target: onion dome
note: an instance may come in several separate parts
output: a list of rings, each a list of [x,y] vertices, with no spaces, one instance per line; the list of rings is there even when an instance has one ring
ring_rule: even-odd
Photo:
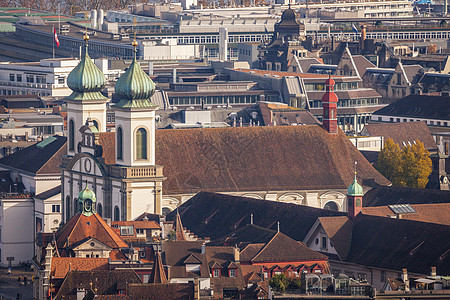
[[[116,95],[119,96],[120,100],[115,106],[120,107],[156,107],[150,100],[150,97],[155,93],[155,85],[151,78],[143,71],[136,59],[136,50],[137,42],[134,40],[132,45],[135,47],[135,53],[133,61],[124,74],[116,81],[115,90]]]
[[[79,209],[83,215],[88,216],[90,216],[96,212],[96,206],[95,208],[96,198],[95,193],[90,189],[86,186],[86,188],[79,193],[78,199],[79,205],[78,204]]]
[[[74,92],[65,99],[78,100],[100,100],[108,99],[99,92],[104,88],[106,83],[105,76],[98,67],[94,64],[87,51],[88,47],[87,42],[89,38],[86,34],[84,37],[85,41],[85,51],[80,62],[69,74],[67,81],[69,88]]]
[[[363,196],[364,194],[362,186],[358,184],[356,176],[356,171],[355,174],[354,180],[350,186],[348,187],[347,191],[347,195],[350,196]]]

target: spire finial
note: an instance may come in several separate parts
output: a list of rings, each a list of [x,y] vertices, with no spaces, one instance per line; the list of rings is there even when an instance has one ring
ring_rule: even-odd
[[[134,61],[136,61],[137,51],[138,41],[137,43],[136,36],[136,30],[137,20],[135,16],[133,19],[134,35],[134,40],[132,41],[132,45],[134,48]]]
[[[87,50],[89,37],[88,33],[87,24],[87,17],[88,13],[86,10],[85,15],[85,33],[83,37],[83,38],[85,42],[85,52],[87,55]]]
[[[354,171],[355,177],[356,179],[357,170],[356,172],[357,161],[355,161],[354,164]]]
[[[281,222],[277,221],[277,232],[280,232],[280,223]]]
[[[253,215],[251,212],[250,219],[250,224],[253,224]]]

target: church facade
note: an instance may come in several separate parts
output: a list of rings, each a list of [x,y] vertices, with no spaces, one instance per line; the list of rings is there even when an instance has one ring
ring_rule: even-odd
[[[135,59],[124,74],[116,82],[115,91],[121,100],[113,106],[115,117],[115,132],[106,132],[105,124],[107,99],[99,93],[105,83],[103,75],[88,56],[87,48],[79,64],[69,76],[68,83],[73,92],[66,100],[68,104],[68,154],[62,158],[62,218],[64,223],[79,210],[77,196],[86,186],[97,195],[97,212],[103,217],[114,221],[131,220],[145,212],[155,214],[168,213],[200,191],[223,193],[274,201],[286,202],[341,211],[345,211],[347,206],[346,189],[352,181],[353,166],[355,161],[365,190],[378,185],[390,185],[389,181],[378,173],[337,127],[336,106],[337,97],[333,90],[334,80],[326,81],[327,90],[322,101],[327,104],[323,106],[324,121],[323,126],[317,125],[285,126],[168,130],[155,130],[155,112],[157,108],[150,100],[155,88],[154,84],[141,68]]]
[[[122,98],[114,107],[115,113],[115,132],[106,132],[106,102],[109,100],[100,93],[105,85],[105,77],[88,56],[88,36],[85,36],[86,45],[84,54],[80,63],[69,75],[67,82],[73,93],[65,99],[67,103],[68,135],[68,155],[62,159],[62,184],[63,220],[67,220],[78,211],[78,195],[87,185],[97,196],[97,210],[101,216],[117,221],[133,219],[143,212],[161,213],[162,182],[164,178],[161,166],[155,165],[154,143],[155,139],[155,111],[157,107],[148,100],[154,92],[155,87],[153,81],[143,72],[135,58],[126,73],[122,75],[116,83],[116,94]],[[104,153],[111,150],[115,154],[106,161]],[[113,136],[115,141],[109,145],[101,142],[108,140],[108,136]]]

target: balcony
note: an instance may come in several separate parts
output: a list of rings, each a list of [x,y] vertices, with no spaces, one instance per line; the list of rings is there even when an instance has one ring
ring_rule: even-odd
[[[161,166],[157,166],[135,167],[126,167],[114,166],[110,166],[110,173],[112,177],[129,178],[134,178],[163,177],[163,167]]]

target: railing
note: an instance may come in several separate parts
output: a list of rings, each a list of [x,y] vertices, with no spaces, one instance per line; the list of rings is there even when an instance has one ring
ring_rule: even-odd
[[[111,166],[110,174],[114,177],[127,178],[133,178],[156,177],[163,177],[163,167],[161,166],[136,167],[126,167],[128,168],[117,166]]]

